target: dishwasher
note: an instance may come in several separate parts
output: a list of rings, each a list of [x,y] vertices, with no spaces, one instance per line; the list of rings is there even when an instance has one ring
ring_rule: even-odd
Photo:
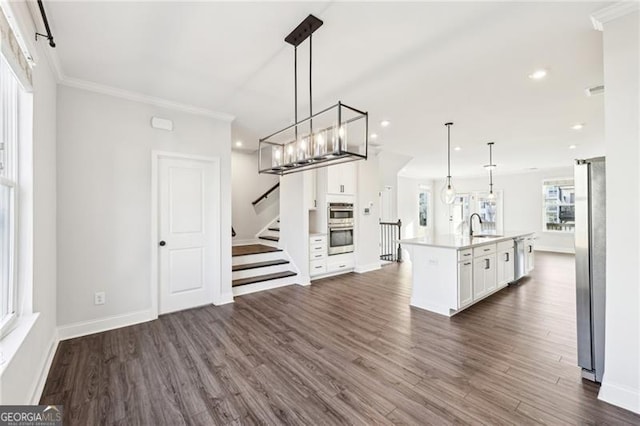
[[[514,239],[514,247],[515,271],[514,281],[517,281],[525,275],[525,237],[519,237]]]

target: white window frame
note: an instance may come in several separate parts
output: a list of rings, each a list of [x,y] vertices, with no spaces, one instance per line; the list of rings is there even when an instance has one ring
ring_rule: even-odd
[[[575,190],[575,186],[574,177],[559,177],[557,178],[549,178],[542,180],[541,191],[542,189],[542,207],[541,211],[542,229],[544,233],[559,234],[573,234],[575,230],[575,226],[565,226],[565,229],[547,229],[547,211],[550,205],[547,198],[546,189],[547,186],[560,186],[553,183],[556,183],[568,181],[573,182],[574,192]],[[574,215],[575,213],[575,195],[574,198],[574,203],[562,204],[556,205],[559,206],[561,205],[566,206],[574,205]]]
[[[11,129],[1,128],[0,138],[5,140],[5,165],[7,172],[6,176],[0,176],[0,185],[10,189],[9,201],[11,206],[10,210],[9,249],[9,305],[9,312],[5,318],[0,318],[0,338],[7,334],[12,328],[20,313],[18,303],[19,290],[17,269],[18,263],[17,255],[18,251],[17,236],[18,229],[19,205],[18,158],[19,122],[20,118],[19,109],[19,93],[22,88],[20,83],[11,70],[10,66],[5,59],[0,57],[0,61],[5,62],[0,66],[5,66],[7,71],[11,73],[15,81],[16,88],[14,97],[10,99],[2,99],[0,90],[0,101],[4,105],[1,111],[4,115],[3,121],[12,123]]]

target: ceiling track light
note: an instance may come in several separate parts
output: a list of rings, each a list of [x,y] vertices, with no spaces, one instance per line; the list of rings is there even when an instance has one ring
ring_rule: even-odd
[[[489,146],[489,164],[484,166],[485,168],[489,170],[490,183],[489,184],[489,193],[488,198],[492,200],[495,199],[495,194],[493,191],[493,170],[497,167],[495,166],[497,165],[493,164],[492,154],[492,150],[494,143],[495,142],[490,142],[486,144]]]
[[[324,22],[310,14],[284,40],[294,47],[294,124],[287,127],[259,140],[259,173],[283,175],[326,166],[360,160],[366,160],[368,155],[368,113],[348,106],[340,102],[317,113],[313,113],[312,92],[312,35]],[[298,121],[297,60],[297,47],[308,38],[309,42],[309,117]]]
[[[450,128],[453,124],[453,122],[444,123],[447,128],[447,174],[445,183],[441,191],[441,199],[443,203],[448,204],[453,204],[456,197],[456,193],[454,188],[451,182],[451,155],[450,132]]]

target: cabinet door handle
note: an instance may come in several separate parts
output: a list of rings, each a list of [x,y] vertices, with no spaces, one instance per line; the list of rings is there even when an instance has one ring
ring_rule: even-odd
[[[485,268],[483,269],[489,269],[490,267],[490,259],[485,259]]]
[[[505,253],[505,261],[508,262],[509,260],[509,253]]]
[[[489,248],[487,248],[483,250],[486,252],[492,250]]]
[[[469,265],[472,264],[470,263],[472,262],[467,262],[462,265],[466,265],[464,266]]]
[[[314,200],[314,208],[318,207],[317,206],[317,200]]]
[[[347,266],[345,265],[339,265],[339,268],[344,268]]]
[[[321,266],[316,266],[315,269],[320,269],[323,267]]]
[[[527,252],[532,253],[532,245],[529,245],[529,251]]]
[[[466,253],[462,255],[464,256],[467,257],[465,256],[469,256],[472,254],[470,253]]]

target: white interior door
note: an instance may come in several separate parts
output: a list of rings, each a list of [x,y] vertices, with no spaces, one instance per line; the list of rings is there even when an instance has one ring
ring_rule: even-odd
[[[212,303],[214,286],[219,280],[215,265],[215,256],[219,256],[219,235],[215,225],[219,223],[217,216],[219,195],[219,178],[216,165],[209,161],[178,158],[160,158],[158,162],[158,182],[159,292],[158,308],[160,314],[176,311]]]

